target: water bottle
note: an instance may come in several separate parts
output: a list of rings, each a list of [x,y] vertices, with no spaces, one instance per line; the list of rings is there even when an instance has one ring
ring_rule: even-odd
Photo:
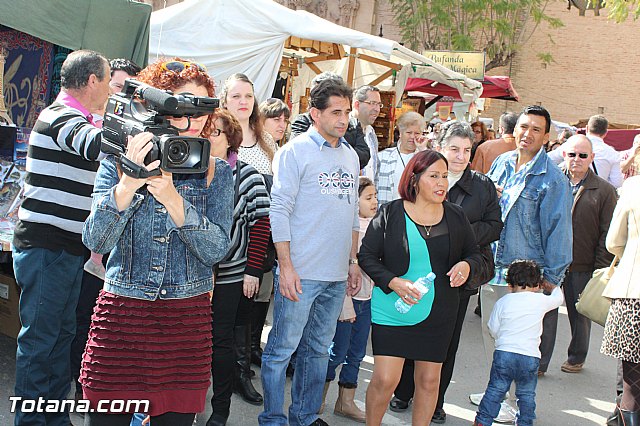
[[[427,276],[421,277],[413,283],[414,288],[416,288],[420,293],[422,298],[429,290],[433,288],[434,282],[436,275],[431,271]],[[402,298],[398,298],[395,303],[395,307],[399,313],[405,314],[410,310],[413,305],[407,304]]]

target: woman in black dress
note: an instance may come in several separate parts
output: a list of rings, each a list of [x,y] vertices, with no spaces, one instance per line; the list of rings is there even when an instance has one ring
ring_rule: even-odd
[[[470,222],[478,244],[487,259],[492,257],[490,243],[499,239],[503,225],[495,187],[491,180],[481,173],[471,170],[469,166],[472,143],[474,134],[469,124],[454,120],[444,125],[437,141],[442,153],[448,161],[448,181],[449,185],[448,200],[461,206]],[[431,423],[440,424],[446,422],[446,414],[443,408],[445,394],[453,375],[455,360],[465,315],[471,295],[476,294],[479,286],[491,279],[486,273],[473,276],[459,291],[460,300],[453,335],[447,356],[441,371],[438,402]],[[390,405],[391,411],[403,411],[408,407],[414,391],[414,377],[413,362],[406,361],[401,380],[395,391],[395,396]]]
[[[375,363],[373,375],[367,392],[366,411],[368,424],[380,424],[387,405],[399,380],[405,359],[415,360],[416,386],[412,424],[428,424],[434,411],[437,399],[441,366],[445,359],[454,329],[459,297],[458,287],[464,285],[469,276],[479,269],[483,262],[471,227],[461,208],[445,200],[448,184],[447,160],[439,153],[428,150],[416,154],[406,166],[399,185],[401,199],[383,205],[372,221],[363,240],[358,258],[361,266],[375,284],[372,297],[372,341]],[[436,276],[434,288],[422,297],[412,283],[432,271]],[[408,313],[400,314],[393,305],[399,297],[412,307]]]

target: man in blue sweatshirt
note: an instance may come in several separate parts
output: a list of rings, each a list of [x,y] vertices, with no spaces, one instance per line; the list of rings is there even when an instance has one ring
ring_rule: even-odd
[[[272,233],[278,256],[278,268],[275,281],[275,301],[273,325],[262,358],[262,378],[264,393],[264,410],[259,417],[260,425],[292,425],[297,426],[326,425],[317,415],[321,403],[328,358],[328,348],[332,340],[345,293],[356,294],[360,287],[360,272],[356,258],[357,242],[359,226],[357,181],[359,169],[358,156],[343,138],[347,129],[351,102],[351,90],[344,82],[328,79],[315,86],[310,92],[310,114],[314,124],[308,131],[295,138],[277,152],[273,163],[274,177],[270,215]],[[291,356],[297,348],[297,361],[292,387],[292,399],[288,419],[284,411],[285,371]]]

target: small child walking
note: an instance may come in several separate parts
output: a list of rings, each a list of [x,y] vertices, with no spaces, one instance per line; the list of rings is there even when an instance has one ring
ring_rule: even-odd
[[[512,292],[502,297],[495,305],[488,323],[489,330],[496,342],[489,382],[475,418],[474,426],[491,426],[500,409],[500,405],[513,380],[516,385],[516,394],[519,411],[516,425],[521,426],[532,426],[535,418],[535,393],[541,354],[539,349],[543,316],[549,311],[559,307],[563,301],[563,294],[558,286],[543,287],[542,271],[535,262],[527,260],[516,260],[508,268],[506,280]],[[542,294],[541,289],[548,291],[553,289],[550,295]]]

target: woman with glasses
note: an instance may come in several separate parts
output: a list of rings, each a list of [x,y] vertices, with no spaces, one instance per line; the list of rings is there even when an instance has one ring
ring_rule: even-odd
[[[264,131],[260,117],[260,113],[257,101],[255,97],[253,83],[246,75],[239,73],[230,76],[224,83],[221,98],[221,105],[235,116],[240,123],[243,131],[243,139],[238,152],[238,158],[257,169],[261,174],[272,175],[272,162],[277,147],[271,135]]]
[[[227,161],[233,170],[234,196],[233,223],[230,236],[231,240],[230,250],[217,267],[212,303],[213,345],[212,373],[213,381],[212,414],[206,426],[224,425],[229,415],[232,391],[236,391],[246,401],[254,405],[262,405],[263,398],[255,389],[251,381],[250,360],[250,329],[252,298],[258,293],[258,282],[262,275],[264,259],[270,234],[269,215],[269,196],[263,178],[254,167],[238,159],[238,151],[243,135],[240,123],[228,110],[217,110],[210,139],[211,143],[211,155]]]
[[[379,153],[379,171],[377,187],[378,199],[380,205],[391,201],[400,198],[399,191],[399,182],[405,167],[418,150],[418,145],[424,145],[426,138],[423,134],[425,126],[425,119],[417,112],[409,111],[400,116],[396,124],[399,131],[399,140],[396,146],[384,150]]]
[[[274,141],[279,145],[283,145],[286,130],[288,126],[291,113],[289,108],[282,100],[275,98],[271,98],[266,101],[261,103],[259,108],[264,130],[271,135]]]
[[[482,266],[482,259],[471,227],[462,208],[445,200],[448,186],[448,165],[444,155],[432,150],[418,152],[408,163],[399,182],[400,199],[382,205],[370,224],[363,239],[358,258],[361,268],[371,279],[374,284],[371,303],[372,327],[371,336],[375,367],[366,398],[366,424],[379,425],[394,390],[400,379],[405,359],[415,360],[415,391],[412,424],[428,424],[434,412],[438,396],[440,369],[447,356],[448,350],[454,331],[459,301],[459,289]],[[424,295],[412,284],[419,278],[434,272],[435,276],[434,286]],[[401,313],[396,307],[398,298],[411,307],[407,313]]]
[[[137,179],[123,173],[115,156],[109,155],[100,165],[95,182],[92,209],[84,227],[83,242],[92,251],[103,254],[110,253],[106,268],[105,282],[95,307],[80,374],[84,396],[95,410],[100,400],[149,400],[149,405],[124,407],[127,414],[90,412],[85,416],[85,426],[129,425],[132,411],[149,413],[153,425],[191,426],[196,412],[202,412],[210,382],[211,352],[211,308],[209,293],[212,289],[212,267],[227,254],[232,220],[233,184],[231,169],[225,161],[211,158],[208,171],[198,174],[173,174],[161,169],[159,175]],[[151,64],[138,75],[139,81],[159,89],[198,96],[214,96],[214,83],[200,65],[177,59]],[[151,171],[159,167],[159,159],[145,165],[145,158],[154,145],[152,133],[140,133],[128,141],[125,157]],[[211,133],[211,120],[208,115],[194,118],[170,118],[169,122],[184,136],[208,137]]]

